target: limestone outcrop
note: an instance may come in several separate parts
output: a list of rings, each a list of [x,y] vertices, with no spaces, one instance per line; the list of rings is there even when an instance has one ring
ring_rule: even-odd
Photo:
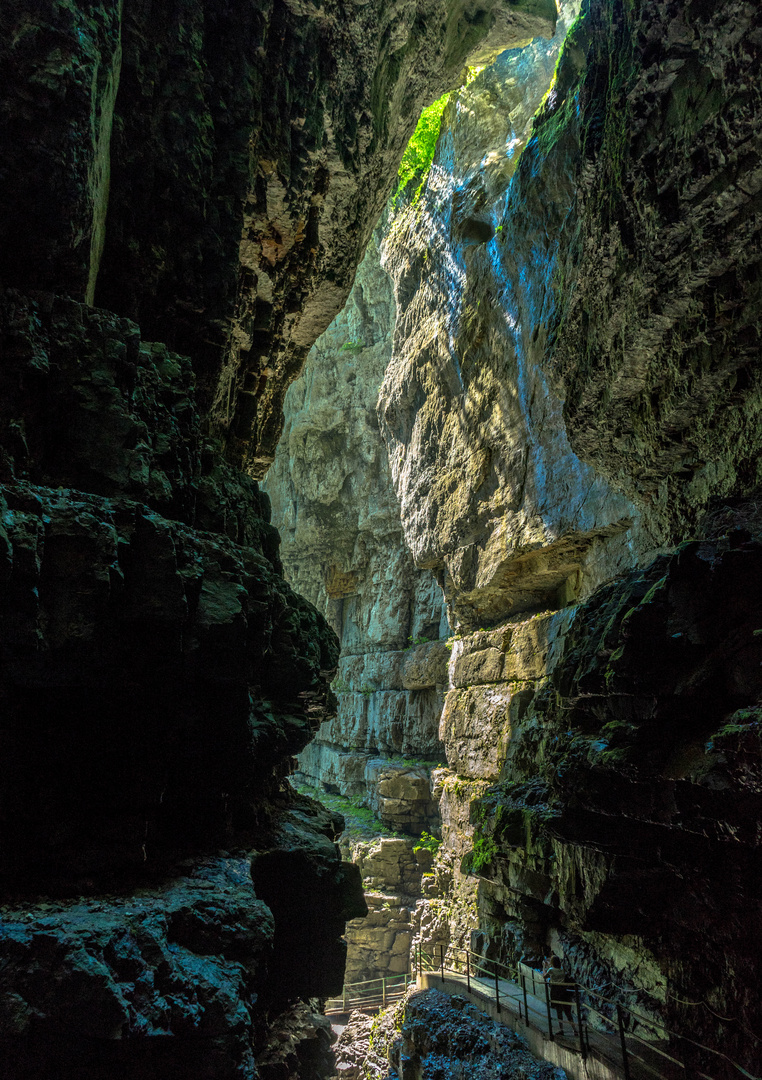
[[[407,1077],[423,1080],[445,1077],[449,1080],[491,1080],[498,1076],[507,1080],[563,1080],[565,1073],[552,1065],[538,1061],[531,1055],[524,1040],[507,1027],[491,1020],[463,998],[452,997],[432,989],[415,993],[372,1025],[365,1017],[355,1013],[338,1042],[336,1049],[337,1067],[336,1076],[349,1080],[400,1080]]]
[[[760,915],[750,871],[757,849],[758,704],[758,506],[760,143],[747,126],[759,91],[749,75],[760,43],[759,13],[742,4],[721,31],[713,11],[696,5],[587,4],[571,29],[551,87],[515,166],[509,107],[501,113],[508,141],[495,146],[494,118],[482,120],[477,95],[512,93],[500,63],[477,79],[448,113],[431,174],[416,205],[385,241],[384,263],[395,279],[397,315],[393,353],[382,390],[381,418],[408,545],[418,565],[430,565],[441,578],[456,631],[441,729],[450,771],[440,778],[445,840],[479,889],[477,949],[505,962],[554,950],[565,955],[575,977],[656,1015],[672,1026],[758,1069],[758,1006],[747,995],[749,939]],[[433,913],[423,925],[431,942],[466,930]],[[475,831],[470,852],[462,851],[465,825]]]
[[[346,982],[350,983],[403,974],[412,970],[411,949],[413,939],[415,908],[421,894],[422,876],[430,872],[433,860],[431,853],[426,848],[418,846],[405,837],[383,837],[376,841],[354,844],[351,853],[351,860],[360,870],[369,911],[366,918],[353,920],[347,924],[346,933],[348,948]]]
[[[346,307],[319,340],[287,396],[284,435],[264,485],[282,538],[280,553],[288,582],[321,610],[339,636],[342,653],[333,687],[338,701],[337,714],[325,722],[299,759],[300,777],[309,784],[327,787],[371,807],[387,827],[416,837],[437,824],[438,816],[429,781],[430,763],[443,760],[438,729],[450,655],[439,639],[449,632],[440,589],[427,571],[416,568],[404,543],[399,509],[376,416],[378,390],[389,362],[395,309],[389,279],[379,266],[379,243],[389,223],[385,221],[372,239]]]
[[[0,335],[0,743],[4,765],[0,797],[0,1057],[11,1080],[50,1076],[254,1078],[317,1075],[326,1068],[326,1033],[308,1000],[340,990],[344,965],[343,925],[365,912],[358,871],[339,859],[340,819],[294,793],[285,781],[293,760],[334,706],[328,687],[337,662],[337,639],[322,616],[284,582],[267,498],[239,465],[258,471],[278,440],[282,396],[316,337],[342,304],[421,105],[453,83],[468,59],[554,28],[550,0],[454,4],[446,0],[374,5],[270,0],[243,5],[183,1],[173,7],[105,1],[41,4],[12,0],[0,11]]]

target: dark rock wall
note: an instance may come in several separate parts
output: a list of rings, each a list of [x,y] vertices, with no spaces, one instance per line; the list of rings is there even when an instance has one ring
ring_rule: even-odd
[[[760,1046],[749,1034],[759,1030],[759,1002],[751,989],[762,958],[759,951],[761,919],[758,884],[761,805],[760,750],[762,547],[744,530],[718,541],[689,542],[642,571],[632,571],[565,616],[556,642],[557,658],[548,675],[524,686],[500,781],[474,806],[477,871],[483,878],[482,905],[493,947],[512,955],[541,956],[550,937],[582,984],[600,987],[650,1016],[662,1014],[668,1026],[723,1050],[753,1069],[760,1063]],[[704,1059],[710,1075],[723,1075],[721,1062]]]
[[[316,611],[283,582],[268,505],[253,481],[221,462],[201,436],[189,361],[160,345],[143,343],[135,323],[65,298],[7,290],[2,304],[3,466],[0,597],[2,791],[0,1045],[12,1076],[181,1076],[197,1058],[200,1076],[255,1076],[254,1058],[267,1050],[270,1012],[282,1017],[299,998],[336,991],[343,985],[345,919],[365,913],[358,876],[343,866],[334,840],[341,825],[314,806],[280,792],[289,757],[303,748],[328,711],[328,680],[338,660],[336,637]],[[294,894],[319,964],[305,973],[292,955],[288,931]]]
[[[593,5],[559,72],[557,97],[537,126],[537,144],[527,159],[527,183],[536,188],[535,171],[544,157],[551,168],[570,137],[579,145],[573,214],[560,231],[561,254],[555,271],[560,303],[549,327],[551,370],[565,388],[565,415],[571,443],[582,458],[665,520],[665,531],[680,539],[710,497],[752,489],[759,484],[759,336],[762,184],[761,145],[757,122],[761,92],[755,74],[762,45],[762,21],[755,5],[738,3],[717,11],[701,3]]]
[[[283,1077],[325,1069],[327,1034],[303,1000],[339,991],[344,967],[343,923],[365,913],[357,871],[342,865],[336,840],[342,822],[282,784],[291,762],[332,708],[327,682],[337,663],[337,640],[322,616],[283,581],[268,499],[236,464],[268,461],[279,433],[281,397],[314,339],[341,306],[421,105],[450,85],[470,56],[553,29],[550,0],[479,4],[424,0],[404,5],[285,2],[159,4],[10,0],[0,14],[0,590],[0,1057],[7,1077]]]

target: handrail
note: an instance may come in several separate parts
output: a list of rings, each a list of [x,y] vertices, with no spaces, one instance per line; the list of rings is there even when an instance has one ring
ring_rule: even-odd
[[[570,980],[556,985],[574,988],[581,1054],[585,1057],[589,1046],[589,1027],[584,1021],[580,992],[614,1008],[616,1012],[616,1019],[606,1015],[587,1001],[583,1002],[586,1013],[595,1015],[619,1032],[625,1077],[629,1080],[630,1074],[628,1056],[640,1061],[652,1072],[656,1070],[627,1045],[626,1039],[631,1039],[647,1047],[653,1053],[682,1068],[685,1074],[699,1077],[703,1080],[714,1080],[708,1074],[674,1057],[655,1043],[664,1036],[695,1048],[712,1054],[730,1064],[748,1080],[761,1080],[722,1052],[698,1042],[690,1037],[667,1028],[663,1022],[657,1021],[622,1003],[604,996],[600,991]],[[452,963],[457,964],[456,954],[465,954],[466,977],[470,989],[472,969],[490,975],[494,974],[471,960],[485,960],[495,969],[499,968],[513,976],[511,981],[520,985],[524,1001],[524,1022],[529,1023],[529,1012],[527,1000],[526,978],[519,965],[509,965],[468,949],[448,947],[447,951],[452,957]],[[425,957],[427,968],[444,976],[445,969],[462,976],[463,971],[445,964],[445,952],[443,944],[439,946],[439,961],[425,953],[419,943],[417,961],[418,972],[423,971]],[[631,1020],[651,1030],[656,1038],[650,1040],[625,1029],[623,1015],[626,1011]],[[553,1041],[551,1006],[548,983],[543,979],[548,1020],[549,1039]],[[500,1009],[500,991],[497,970],[494,970],[496,1005]],[[503,997],[519,1001],[518,1016],[522,1019],[521,999],[503,990]]]
[[[382,1007],[403,997],[409,984],[415,980],[413,974],[408,972],[390,976],[381,976],[374,979],[344,984],[342,995],[327,999],[324,1007],[326,1012],[347,1012],[354,1008],[369,1008]]]

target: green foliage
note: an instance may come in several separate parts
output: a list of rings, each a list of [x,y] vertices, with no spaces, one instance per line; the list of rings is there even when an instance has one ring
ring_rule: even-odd
[[[341,814],[345,820],[345,833],[349,838],[372,839],[378,836],[401,836],[402,834],[383,826],[372,810],[357,800],[321,790],[308,784],[298,782],[292,777],[290,783],[297,791],[314,799],[330,810]]]
[[[493,862],[497,854],[498,850],[497,845],[492,837],[478,836],[474,836],[473,848],[470,863],[470,870],[475,873],[478,873]]]
[[[414,197],[414,202],[418,198],[426,176],[432,164],[437,141],[440,133],[443,113],[451,95],[445,95],[423,110],[419,122],[402,158],[398,173],[398,186],[395,195],[395,201],[414,177],[420,177],[420,183]]]
[[[424,830],[421,834],[420,842],[413,847],[414,852],[425,849],[435,856],[440,848],[442,840]]]
[[[365,347],[364,343],[359,341],[348,341],[341,345],[340,351],[347,351],[355,353],[361,352]]]
[[[350,685],[346,679],[342,678],[335,678],[331,684],[331,689],[337,694],[349,692],[351,689]]]
[[[375,692],[375,688],[367,683],[363,683],[358,691],[364,696],[369,697]]]
[[[410,636],[407,639],[410,644],[406,647],[405,651],[407,651],[415,646],[437,640],[436,638],[431,638],[424,635],[414,637]]]

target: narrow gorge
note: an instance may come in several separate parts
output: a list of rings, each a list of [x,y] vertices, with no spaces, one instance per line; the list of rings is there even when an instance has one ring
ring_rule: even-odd
[[[456,968],[469,948],[494,972],[556,955],[571,981],[604,995],[626,1033],[670,1047],[672,1077],[762,1077],[762,187],[762,8],[747,0],[186,0],[7,0],[0,13],[0,1075],[8,1080],[557,1080],[572,1074],[532,1056],[526,1041],[461,998],[418,989],[373,1021],[355,1013],[337,1047],[325,1009],[347,984],[414,973],[423,953]]]

